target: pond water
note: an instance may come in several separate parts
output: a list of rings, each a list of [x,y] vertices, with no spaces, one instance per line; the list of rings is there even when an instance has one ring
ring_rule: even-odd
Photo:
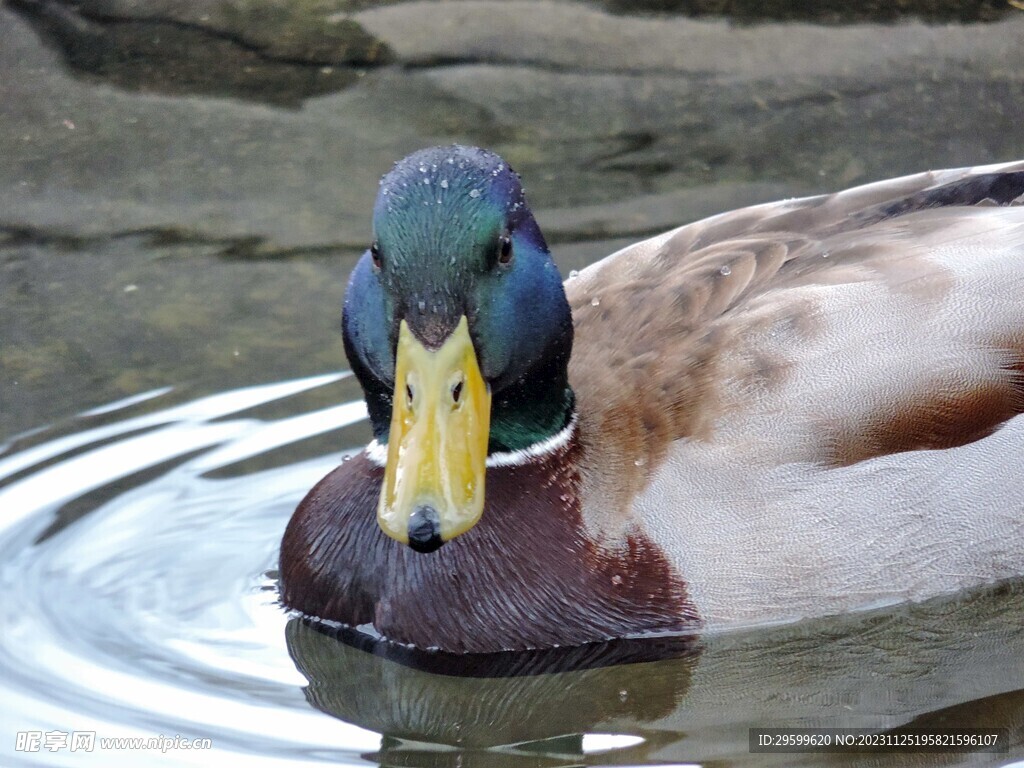
[[[788,725],[896,728],[903,726],[1010,727],[1011,754],[982,756],[999,765],[1024,756],[1023,587],[1013,584],[887,611],[648,648],[599,648],[575,655],[491,657],[469,665],[454,659],[389,658],[378,649],[346,645],[288,616],[276,602],[274,568],[281,531],[305,490],[344,457],[309,449],[327,435],[344,444],[346,430],[367,417],[359,400],[320,408],[312,396],[319,389],[344,397],[345,374],[332,374],[184,399],[171,388],[147,392],[17,440],[0,457],[0,589],[4,594],[0,654],[2,722],[23,730],[95,732],[97,738],[165,735],[210,739],[213,749],[144,754],[145,765],[215,765],[244,756],[245,765],[321,763],[419,765],[731,764],[822,764],[829,756],[748,754],[748,728]],[[12,764],[139,765],[139,753],[98,747],[92,753],[14,754]],[[873,756],[871,765],[907,765],[906,756]],[[921,765],[956,764],[949,756],[915,755]]]
[[[369,214],[379,175],[413,148],[453,141],[491,146],[516,166],[564,274],[641,236],[737,206],[918,171],[1024,158],[1024,13],[998,3],[978,3],[976,16],[945,13],[943,3],[918,3],[925,18],[842,23],[842,8],[797,24],[752,18],[751,5],[739,4],[746,26],[680,16],[687,3],[643,3],[646,17],[617,2],[310,3],[156,2],[18,0],[0,9],[0,485],[0,766],[385,764],[398,766],[727,765],[1011,765],[1024,759],[1024,586],[1009,584],[890,610],[721,636],[464,662],[394,653],[368,642],[346,644],[291,617],[276,603],[276,550],[289,515],[309,487],[370,436],[358,387],[345,367],[336,320],[345,278],[369,237]],[[1003,754],[770,755],[750,753],[747,729],[757,726],[986,727],[1005,726],[1010,747]],[[94,749],[18,749],[18,732],[95,733]],[[100,738],[209,738],[210,749],[119,749]]]
[[[170,388],[140,394],[16,440],[0,456],[0,589],[3,593],[0,722],[15,730],[94,732],[98,738],[169,736],[210,739],[212,750],[173,749],[154,754],[96,746],[93,752],[9,753],[6,764],[139,765],[212,765],[240,759],[247,765],[322,763],[450,766],[622,764],[781,765],[856,762],[847,756],[749,754],[747,728],[780,725],[867,727],[1008,727],[1012,746],[1009,754],[960,756],[965,763],[1005,765],[1024,756],[1024,587],[1012,584],[889,611],[647,647],[590,649],[585,652],[491,658],[475,662],[387,655],[369,645],[349,646],[290,617],[277,604],[275,569],[279,537],[295,504],[313,483],[342,459],[344,451],[315,449],[324,438],[343,446],[346,432],[366,418],[360,400],[322,407],[317,394],[345,397],[346,374],[329,374],[189,399]],[[871,765],[958,764],[951,755],[871,756]]]

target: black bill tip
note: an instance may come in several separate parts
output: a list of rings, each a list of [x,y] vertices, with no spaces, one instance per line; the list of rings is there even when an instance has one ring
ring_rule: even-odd
[[[408,538],[409,546],[414,550],[421,553],[431,553],[440,548],[444,543],[440,534],[440,519],[437,511],[431,505],[419,505],[409,518],[408,531]]]

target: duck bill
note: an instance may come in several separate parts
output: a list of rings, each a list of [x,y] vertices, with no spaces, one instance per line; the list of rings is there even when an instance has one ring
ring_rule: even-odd
[[[481,373],[468,329],[466,316],[438,350],[428,350],[414,336],[405,321],[401,321],[396,353],[395,386],[384,481],[378,508],[378,523],[386,535],[421,552],[429,552],[470,529],[482,516],[491,401],[491,395]]]

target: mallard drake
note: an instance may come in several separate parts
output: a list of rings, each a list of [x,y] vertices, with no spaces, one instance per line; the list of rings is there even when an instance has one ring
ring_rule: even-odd
[[[324,478],[299,505],[284,534],[280,563],[282,603],[306,615],[364,629],[399,643],[454,652],[483,652],[571,645],[650,634],[710,631],[838,613],[918,599],[1024,573],[1024,233],[1024,163],[920,174],[829,195],[755,206],[681,227],[624,248],[563,283],[515,173],[499,156],[479,148],[455,146],[422,150],[402,160],[383,178],[373,213],[374,241],[353,270],[346,293],[342,325],[346,354],[366,397],[375,440]]]

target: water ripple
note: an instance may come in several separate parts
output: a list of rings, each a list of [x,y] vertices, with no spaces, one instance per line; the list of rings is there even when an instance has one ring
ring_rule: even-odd
[[[268,572],[275,568],[280,535],[295,504],[315,481],[339,461],[342,452],[231,478],[211,479],[207,474],[239,461],[362,421],[367,414],[360,401],[270,420],[237,414],[335,383],[349,374],[332,374],[222,393],[163,408],[153,408],[172,393],[166,387],[87,412],[74,426],[87,427],[0,457],[0,534],[0,588],[6,596],[0,615],[5,630],[0,645],[0,667],[5,684],[0,703],[0,720],[15,730],[95,731],[98,737],[175,735],[212,738],[213,750],[145,753],[146,765],[216,764],[244,752],[245,765],[293,765],[296,761],[358,763],[360,753],[377,751],[380,736],[311,710],[301,690],[305,682],[288,655],[283,636],[286,621]],[[41,538],[65,505],[107,487],[116,491],[76,520]],[[93,753],[57,753],[77,765],[138,765],[139,751],[104,751],[97,747]],[[141,406],[150,408],[148,413],[89,428],[90,419]],[[13,757],[52,765],[54,756],[43,748],[39,753],[14,753]],[[137,483],[141,472],[170,463],[171,467]]]
[[[235,390],[181,402],[182,394],[167,387],[92,410],[57,428],[42,429],[9,442],[0,458],[0,686],[0,764],[100,766],[361,764],[526,766],[600,763],[764,765],[747,747],[749,728],[773,721],[887,729],[906,724],[1008,725],[1011,748],[996,764],[1024,756],[1023,584],[1000,585],[971,594],[818,622],[700,639],[699,647],[677,658],[624,665],[544,668],[545,674],[468,674],[460,658],[457,678],[344,645],[289,615],[277,604],[276,565],[280,536],[295,505],[310,487],[355,447],[343,431],[366,420],[364,403],[342,401],[331,388],[351,375],[339,373]],[[94,752],[13,752],[12,733],[95,731]],[[120,751],[101,748],[99,738],[161,736],[211,739],[212,750]]]

